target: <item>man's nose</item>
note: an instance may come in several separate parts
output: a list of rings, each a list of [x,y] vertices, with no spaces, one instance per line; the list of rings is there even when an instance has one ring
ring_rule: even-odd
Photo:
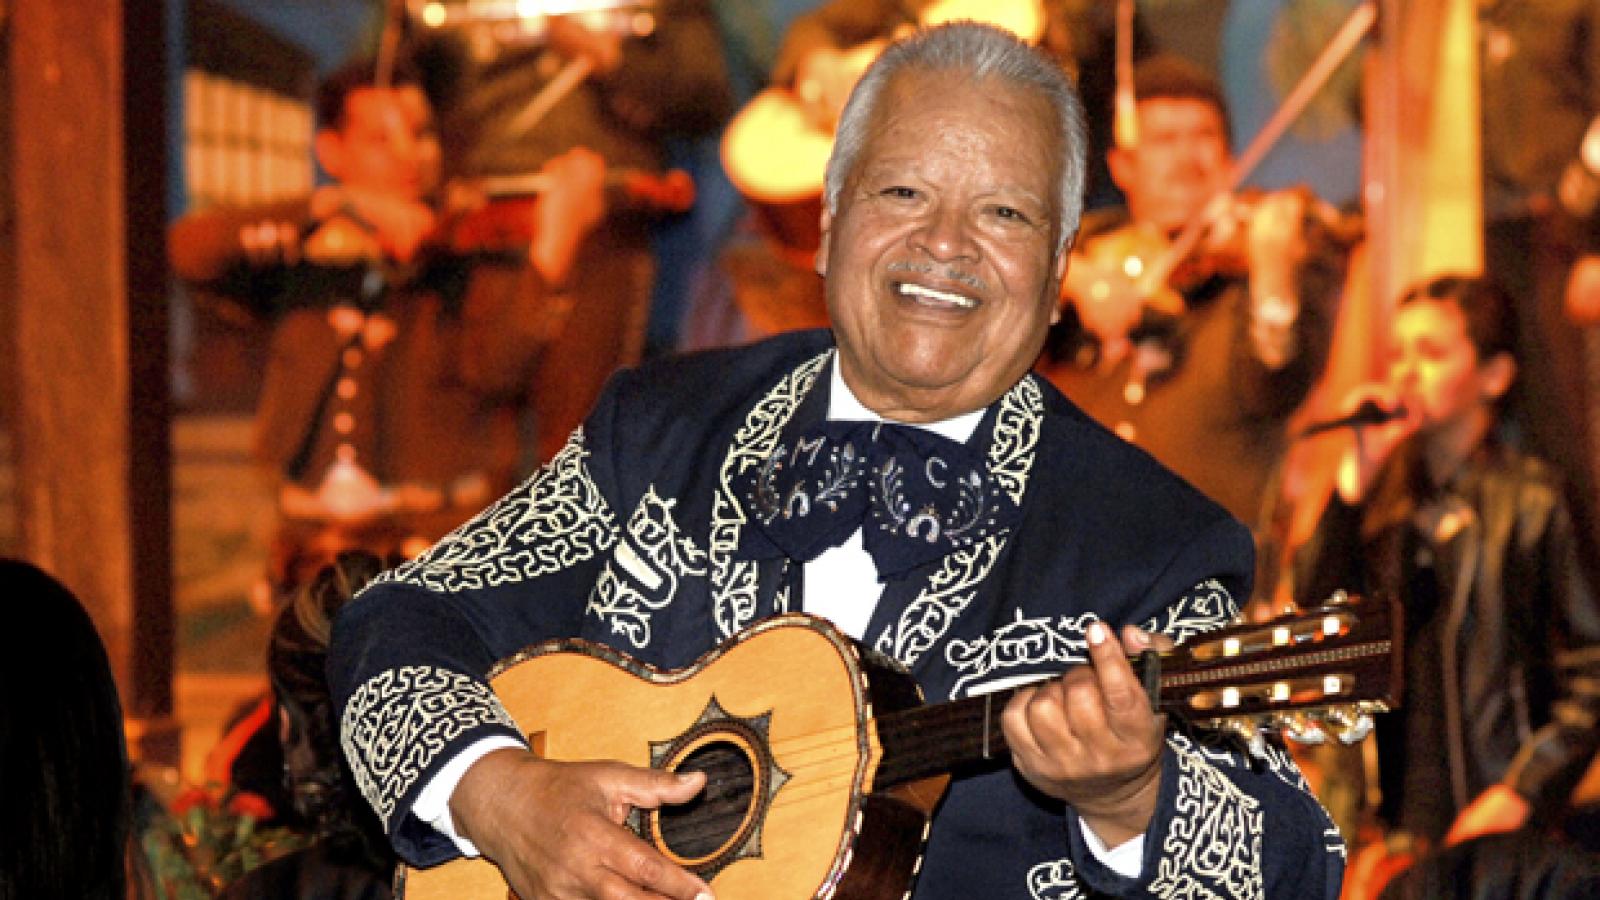
[[[1403,388],[1412,385],[1417,379],[1417,366],[1412,360],[1402,359],[1393,364],[1391,368],[1390,379],[1394,386]]]
[[[965,215],[962,210],[942,205],[928,211],[924,220],[912,236],[913,246],[924,251],[933,259],[944,261],[963,259],[975,260],[978,256],[978,250]]]

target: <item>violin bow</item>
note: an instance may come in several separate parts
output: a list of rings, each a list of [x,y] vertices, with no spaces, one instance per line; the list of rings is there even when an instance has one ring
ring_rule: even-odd
[[[374,86],[382,91],[391,85],[398,55],[405,10],[405,0],[390,0],[385,4],[384,23],[380,38],[374,73]]]
[[[555,105],[588,77],[593,70],[593,63],[587,56],[578,56],[568,61],[516,116],[509,125],[506,133],[510,135],[523,135],[531,132],[534,127]]]
[[[1116,147],[1127,149],[1135,147],[1139,141],[1136,97],[1133,78],[1134,64],[1133,60],[1135,0],[1118,0],[1115,23],[1115,78],[1113,134]]]

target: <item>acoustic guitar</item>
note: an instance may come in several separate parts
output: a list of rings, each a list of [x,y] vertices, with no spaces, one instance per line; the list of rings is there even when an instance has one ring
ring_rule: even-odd
[[[607,759],[678,772],[704,771],[707,787],[689,804],[633,812],[627,826],[675,862],[709,882],[718,896],[751,900],[797,900],[814,897],[899,899],[917,870],[933,810],[955,768],[1003,765],[1007,753],[999,719],[1011,690],[924,706],[913,678],[899,664],[852,641],[821,619],[790,613],[759,622],[685,669],[661,672],[606,646],[577,639],[540,643],[497,666],[489,683],[541,756],[567,761]],[[1339,597],[1317,610],[1260,624],[1245,624],[1209,633],[1162,655],[1147,651],[1135,664],[1161,710],[1201,723],[1271,724],[1316,708],[1336,708],[1332,721],[1350,721],[1390,707],[1400,691],[1398,604]],[[506,898],[508,889],[496,865],[483,859],[458,859],[430,869],[401,869],[396,891],[404,900]]]

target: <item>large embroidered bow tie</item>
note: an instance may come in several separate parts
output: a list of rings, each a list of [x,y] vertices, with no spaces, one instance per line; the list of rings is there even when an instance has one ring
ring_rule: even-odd
[[[824,421],[777,446],[767,460],[743,479],[742,494],[758,528],[747,529],[740,548],[745,555],[761,558],[782,554],[805,562],[842,543],[859,527],[882,581],[974,542],[1012,523],[1018,511],[1010,497],[993,482],[981,456],[965,445],[918,427],[872,422]]]

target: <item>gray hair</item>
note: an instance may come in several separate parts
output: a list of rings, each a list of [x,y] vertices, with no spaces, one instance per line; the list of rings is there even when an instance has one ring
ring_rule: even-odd
[[[1057,247],[1058,254],[1077,231],[1082,212],[1087,140],[1082,102],[1060,66],[1004,29],[972,22],[955,22],[922,29],[888,47],[860,78],[841,113],[832,153],[826,167],[824,205],[834,213],[848,176],[856,162],[885,86],[904,70],[965,72],[975,81],[993,77],[1013,86],[1041,92],[1054,109],[1065,154],[1058,197],[1062,228]]]

